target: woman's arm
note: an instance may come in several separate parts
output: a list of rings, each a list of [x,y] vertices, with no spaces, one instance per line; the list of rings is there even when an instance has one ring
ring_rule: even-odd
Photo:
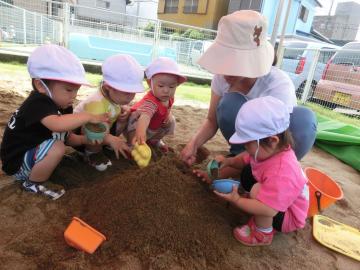
[[[209,109],[207,117],[197,132],[187,144],[180,154],[180,158],[190,166],[195,160],[195,156],[198,148],[210,139],[216,134],[218,127],[216,117],[216,110],[221,97],[211,92],[211,97]]]

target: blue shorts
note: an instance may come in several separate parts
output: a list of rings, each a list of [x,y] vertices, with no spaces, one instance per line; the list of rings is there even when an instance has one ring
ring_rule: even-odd
[[[15,179],[19,181],[23,181],[28,180],[32,169],[34,165],[42,160],[47,154],[53,145],[57,140],[55,139],[49,139],[44,141],[39,145],[27,151],[24,156],[23,162],[18,172],[14,175]]]

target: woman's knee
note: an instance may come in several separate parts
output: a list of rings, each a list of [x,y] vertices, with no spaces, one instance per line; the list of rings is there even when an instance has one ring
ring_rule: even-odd
[[[315,141],[317,128],[317,123],[316,116],[314,112],[308,108],[300,106],[296,106],[298,107],[294,107],[294,110],[290,118],[290,130],[293,136],[295,144],[295,153],[299,161],[310,149],[311,149]]]

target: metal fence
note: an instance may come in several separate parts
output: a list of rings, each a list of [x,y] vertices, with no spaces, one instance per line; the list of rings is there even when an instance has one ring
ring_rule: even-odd
[[[211,74],[200,68],[196,63],[201,54],[211,45],[216,35],[216,31],[205,29],[158,20],[153,20],[125,14],[125,0],[123,6],[119,4],[114,8],[108,9],[76,5],[55,1],[39,0],[27,1],[15,0],[6,2],[23,3],[15,6],[0,0],[0,26],[2,30],[2,47],[6,46],[10,47],[19,44],[35,47],[46,42],[65,45],[82,59],[101,62],[109,56],[116,53],[125,53],[134,56],[142,66],[146,66],[154,57],[165,56],[172,58],[178,62],[183,73],[191,76],[203,78],[211,78]],[[278,57],[278,66],[289,74],[296,88],[296,94],[300,102],[305,103],[309,102],[354,117],[359,117],[360,111],[360,50],[347,51],[310,49],[285,47],[280,49]],[[78,3],[93,2],[89,0]]]
[[[216,35],[216,31],[158,20],[152,20],[107,9],[102,9],[90,6],[83,6],[53,1],[40,0],[36,1],[24,1],[23,5],[26,9],[0,1],[0,27],[4,28],[6,33],[10,29],[15,28],[15,33],[12,38],[6,37],[6,46],[11,47],[12,43],[32,45],[36,46],[48,42],[64,45],[84,60],[102,61],[113,53],[126,53],[135,57],[141,65],[146,66],[154,57],[163,56],[172,58],[178,62],[183,73],[192,76],[210,78],[211,74],[200,68],[196,63],[197,59],[212,42]],[[121,10],[121,6],[117,5],[116,9]]]
[[[6,42],[9,44],[43,44],[44,42],[61,43],[63,30],[62,29],[62,24],[59,20],[52,19],[41,13],[28,11],[28,10],[11,5],[3,1],[0,1],[0,18],[1,38],[2,42]]]
[[[360,50],[342,49],[320,49],[288,48],[285,47],[280,50],[279,60],[277,65],[289,75],[295,86],[297,98],[303,103],[309,102],[338,112],[351,117],[360,117]]]

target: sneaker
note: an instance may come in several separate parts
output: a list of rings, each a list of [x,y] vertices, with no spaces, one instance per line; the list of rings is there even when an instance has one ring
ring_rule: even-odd
[[[113,164],[112,163],[108,157],[101,151],[102,152],[87,154],[87,159],[90,165],[94,167],[96,170],[100,171],[104,171],[109,167]]]
[[[65,194],[65,190],[60,186],[52,184],[51,187],[49,183],[37,183],[27,180],[23,182],[22,186],[25,191],[29,192],[42,194],[48,197],[53,200],[57,200]]]
[[[259,246],[270,245],[272,242],[273,237],[274,233],[274,229],[269,233],[265,233],[257,230],[255,224],[253,216],[247,224],[240,227],[236,227],[233,231],[233,234],[234,238],[243,244],[247,246]]]

